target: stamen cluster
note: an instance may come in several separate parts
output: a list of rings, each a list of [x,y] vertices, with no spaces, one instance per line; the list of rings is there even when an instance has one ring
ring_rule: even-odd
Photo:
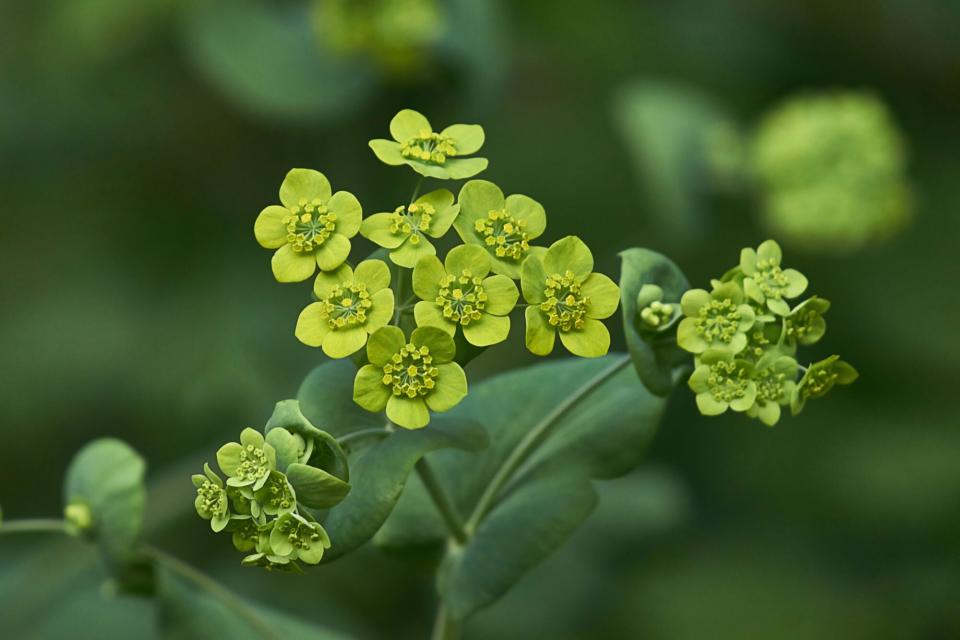
[[[365,283],[354,283],[354,284],[336,286],[321,303],[323,304],[323,310],[327,317],[328,326],[333,330],[362,325],[367,321],[367,312],[372,305],[369,292]]]
[[[540,309],[546,313],[549,324],[565,332],[574,329],[582,329],[584,325],[584,319],[590,302],[588,297],[583,296],[581,283],[577,279],[572,271],[568,270],[563,274],[555,273],[547,277],[544,293],[546,300],[540,304]]]
[[[459,323],[463,326],[469,325],[471,321],[480,320],[487,301],[487,295],[482,287],[483,279],[479,277],[474,277],[469,270],[464,269],[458,277],[448,273],[441,281],[438,295],[435,301],[437,305],[441,307],[445,318]]]
[[[400,205],[393,211],[390,229],[391,233],[409,235],[409,241],[415,245],[420,243],[422,234],[429,231],[432,218],[436,212],[435,207],[428,203],[415,203],[405,206]]]
[[[443,166],[447,159],[457,155],[457,150],[452,138],[437,132],[423,131],[419,135],[410,138],[401,144],[401,153],[403,157],[410,158]]]
[[[436,379],[439,374],[439,369],[433,365],[433,358],[428,347],[424,346],[418,347],[411,342],[402,347],[399,352],[393,355],[390,362],[383,366],[382,383],[390,388],[393,395],[413,398],[427,396],[436,385]]]
[[[519,261],[525,256],[530,247],[528,239],[528,235],[524,229],[527,225],[526,220],[518,220],[513,217],[505,210],[493,210],[488,213],[487,217],[476,220],[474,225],[477,232],[481,234],[486,245],[494,248],[495,255],[500,258],[507,257]]]
[[[287,241],[296,252],[309,252],[322,245],[335,230],[337,217],[333,212],[329,212],[326,206],[318,199],[310,201],[301,197],[299,206],[293,209],[291,215],[286,218],[284,222],[287,230]]]
[[[720,300],[712,300],[700,308],[696,323],[697,332],[709,342],[717,342],[730,343],[740,330],[740,325],[742,317],[737,304],[732,300],[728,298]]]

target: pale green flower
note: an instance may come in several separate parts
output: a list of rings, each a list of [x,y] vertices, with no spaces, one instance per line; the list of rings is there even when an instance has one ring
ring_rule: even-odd
[[[434,132],[427,118],[418,112],[405,108],[390,121],[390,132],[394,140],[377,139],[369,141],[369,145],[379,159],[386,164],[395,166],[406,164],[423,176],[441,179],[463,179],[471,177],[486,169],[488,160],[480,157],[462,158],[478,151],[484,143],[484,131],[480,125],[455,124],[447,127],[440,132]]]
[[[254,498],[262,513],[273,516],[296,510],[296,493],[284,474],[275,470],[270,472],[268,480],[261,488],[254,492]]]
[[[552,352],[557,334],[565,347],[573,354],[583,357],[598,357],[608,353],[611,336],[601,320],[610,317],[619,305],[619,288],[608,276],[593,272],[594,261],[590,249],[578,237],[568,236],[553,244],[543,255],[542,259],[536,255],[528,257],[523,264],[521,282],[524,299],[530,304],[526,309],[526,345],[531,352],[538,355],[547,355]]]
[[[436,249],[427,236],[438,239],[445,235],[459,212],[459,206],[454,203],[454,195],[446,189],[439,189],[421,196],[408,206],[399,206],[392,212],[375,214],[363,220],[360,230],[361,234],[375,243],[390,250],[390,258],[395,264],[408,268],[413,268],[419,259],[425,256],[436,254]]]
[[[422,300],[415,305],[415,318],[418,326],[435,326],[453,336],[459,325],[467,342],[477,346],[487,346],[501,342],[508,336],[511,324],[509,316],[520,295],[512,279],[502,275],[490,275],[491,259],[485,250],[476,245],[462,245],[450,250],[442,264],[435,256],[424,257],[416,265],[412,277],[414,293]]]
[[[276,453],[272,446],[266,442],[262,434],[251,428],[246,428],[241,434],[240,443],[232,442],[225,445],[217,451],[217,460],[221,470],[228,476],[227,485],[234,487],[249,487],[254,491],[259,489],[269,480],[270,472],[276,468]]]
[[[819,341],[826,332],[826,322],[822,315],[830,308],[830,301],[814,296],[795,307],[786,318],[785,326],[787,338],[801,345],[812,345]]]
[[[230,517],[227,494],[222,481],[208,464],[204,464],[204,475],[196,474],[192,476],[192,481],[196,489],[195,509],[200,517],[210,521],[211,529],[215,532],[222,531],[228,524]]]
[[[857,370],[847,362],[840,360],[838,355],[834,355],[811,365],[806,371],[794,391],[791,401],[791,411],[795,415],[802,410],[807,400],[824,396],[837,384],[843,385],[852,384],[859,376]]]
[[[701,414],[709,416],[723,414],[728,408],[740,412],[746,411],[754,405],[757,395],[757,386],[753,379],[753,365],[744,360],[735,359],[734,354],[725,350],[709,350],[699,357],[696,367],[688,382],[689,386],[696,394],[696,402]]]
[[[276,520],[269,537],[269,544],[273,555],[302,561],[308,564],[318,564],[322,558],[324,551],[332,545],[327,533],[320,524],[308,520],[297,513],[285,513]]]
[[[460,214],[453,224],[464,243],[482,246],[489,252],[492,259],[492,271],[519,280],[522,262],[531,255],[542,255],[544,248],[529,245],[545,231],[547,221],[544,209],[538,202],[524,195],[516,194],[505,197],[502,191],[493,183],[485,180],[471,180],[464,185],[459,194]]]
[[[755,314],[750,305],[745,303],[745,297],[741,287],[732,281],[718,284],[710,293],[702,289],[693,289],[685,292],[681,300],[681,309],[686,317],[680,322],[677,332],[677,341],[680,347],[692,353],[702,353],[708,349],[725,349],[736,355],[747,346],[747,333],[755,322]]]
[[[796,269],[781,269],[782,252],[778,244],[773,240],[767,240],[760,245],[756,251],[747,247],[741,251],[740,268],[744,276],[743,287],[746,295],[761,305],[766,305],[775,315],[786,316],[791,312],[786,300],[802,295],[808,284],[807,278]]]
[[[756,403],[747,410],[747,416],[759,418],[766,425],[773,426],[778,422],[781,416],[781,406],[789,405],[796,385],[796,379],[799,366],[794,358],[780,355],[775,352],[770,352],[757,363],[754,370],[753,378],[757,388]]]
[[[350,240],[359,230],[362,217],[361,205],[355,196],[345,190],[333,193],[329,181],[322,173],[308,169],[291,169],[282,183],[279,194],[282,205],[271,205],[262,210],[256,221],[254,230],[257,241],[265,248],[276,250],[271,262],[274,275],[279,282],[298,282],[310,278],[318,267],[324,271],[334,270],[345,261],[351,250]]]
[[[394,293],[389,287],[391,279],[389,267],[382,260],[366,260],[357,265],[356,270],[345,264],[335,271],[320,273],[315,281],[314,292],[318,300],[304,308],[298,319],[295,334],[300,341],[310,346],[321,347],[326,355],[332,358],[342,358],[350,355],[361,349],[366,343],[368,336],[391,321],[395,307]]]
[[[444,331],[435,327],[420,327],[414,330],[408,343],[402,330],[394,326],[385,326],[372,335],[367,345],[367,353],[370,364],[364,365],[357,373],[354,384],[354,401],[368,411],[379,412],[385,410],[389,420],[403,428],[414,429],[426,426],[430,420],[430,411],[440,412],[447,411],[460,402],[467,394],[467,379],[460,365],[452,361],[456,351],[453,338]]]
[[[851,251],[894,235],[904,227],[911,215],[912,197],[906,174],[906,151],[902,136],[884,103],[869,93],[845,91],[792,97],[767,115],[758,128],[752,148],[753,164],[762,195],[764,222],[779,238],[814,250]]]

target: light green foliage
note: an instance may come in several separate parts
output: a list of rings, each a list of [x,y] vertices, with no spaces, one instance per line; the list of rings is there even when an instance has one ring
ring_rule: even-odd
[[[847,91],[796,96],[774,108],[757,127],[751,151],[752,162],[763,200],[763,217],[770,230],[790,242],[814,250],[851,251],[887,238],[900,230],[910,218],[912,198],[905,174],[906,155],[901,135],[883,102],[872,94]]]
[[[239,551],[249,554],[241,561],[245,565],[287,571],[300,569],[298,562],[317,565],[330,545],[330,539],[309,509],[329,508],[341,502],[350,492],[348,464],[342,449],[333,437],[312,425],[303,415],[295,401],[285,401],[278,404],[265,429],[266,437],[256,430],[248,428],[243,431],[239,443],[227,443],[217,453],[218,466],[227,477],[225,485],[208,464],[204,466],[204,474],[192,476],[197,495],[195,504],[198,515],[210,521],[213,531],[229,531],[234,547]]]
[[[406,109],[399,112],[390,122],[390,133],[394,140],[374,139],[368,143],[380,161],[392,166],[407,165],[422,176],[440,179],[463,179],[471,177],[486,169],[488,161],[482,157],[463,158],[480,150],[485,138],[483,128],[478,125],[454,124],[436,133],[426,117],[415,111]]]
[[[678,346],[695,355],[695,369],[687,382],[695,394],[698,408],[705,415],[717,415],[731,409],[759,419],[770,427],[779,421],[784,406],[790,406],[794,414],[799,413],[807,399],[824,396],[835,384],[849,384],[858,377],[853,367],[834,356],[807,368],[800,366],[796,360],[798,348],[819,342],[827,330],[823,315],[831,305],[827,300],[813,296],[791,308],[789,301],[801,295],[808,286],[807,278],[794,269],[781,269],[782,251],[775,241],[767,240],[756,249],[743,248],[739,265],[712,282],[712,290],[692,289],[683,294],[680,306],[685,317],[678,325],[676,339]],[[803,378],[796,380],[802,370]]]

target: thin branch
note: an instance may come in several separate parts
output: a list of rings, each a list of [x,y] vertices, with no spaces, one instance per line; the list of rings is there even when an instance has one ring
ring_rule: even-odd
[[[8,534],[27,533],[58,533],[62,534],[67,533],[66,522],[60,519],[19,519],[0,524],[0,535]]]
[[[434,474],[425,457],[421,457],[415,466],[416,470],[428,493],[454,539],[461,545],[466,544],[468,538],[461,518],[454,504]]]

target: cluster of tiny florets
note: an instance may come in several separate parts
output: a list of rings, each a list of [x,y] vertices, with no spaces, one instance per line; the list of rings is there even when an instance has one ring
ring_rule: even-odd
[[[719,341],[728,344],[738,332],[742,316],[736,304],[729,299],[714,300],[700,308],[696,324],[697,330],[707,341]]]
[[[420,243],[421,235],[429,231],[432,218],[436,213],[435,207],[428,203],[413,203],[405,207],[400,205],[393,211],[390,231],[395,234],[409,235],[409,241],[415,245]]]
[[[417,136],[410,138],[401,144],[401,154],[405,157],[440,165],[444,164],[447,159],[457,155],[456,147],[452,138],[437,132],[423,131]]]
[[[486,305],[487,295],[484,291],[482,278],[472,276],[470,270],[462,270],[459,276],[447,274],[440,283],[440,288],[435,302],[440,307],[445,318],[465,326],[470,324],[470,322],[479,320]]]
[[[540,309],[546,313],[550,325],[557,327],[564,332],[576,329],[582,329],[589,304],[589,298],[582,294],[582,286],[573,272],[568,270],[563,274],[556,273],[547,277],[544,293],[546,300],[540,304]]]
[[[365,324],[367,317],[367,313],[372,305],[366,283],[355,283],[350,285],[341,285],[334,287],[328,295],[322,300],[323,310],[327,317],[328,326],[335,330]]]
[[[486,217],[475,221],[475,231],[481,235],[485,244],[493,249],[496,256],[502,258],[506,257],[519,261],[525,256],[530,247],[527,234],[525,230],[527,224],[525,220],[517,220],[505,210],[491,210]]]
[[[392,356],[391,361],[383,367],[383,384],[389,387],[393,395],[411,398],[427,396],[435,387],[439,371],[437,367],[433,365],[433,358],[428,347],[424,346],[418,347],[411,342],[402,347],[400,351]]]
[[[290,215],[285,220],[287,232],[287,241],[296,252],[309,252],[322,245],[336,229],[336,215],[328,211],[318,198],[311,201],[302,198],[298,207],[293,208]]]

